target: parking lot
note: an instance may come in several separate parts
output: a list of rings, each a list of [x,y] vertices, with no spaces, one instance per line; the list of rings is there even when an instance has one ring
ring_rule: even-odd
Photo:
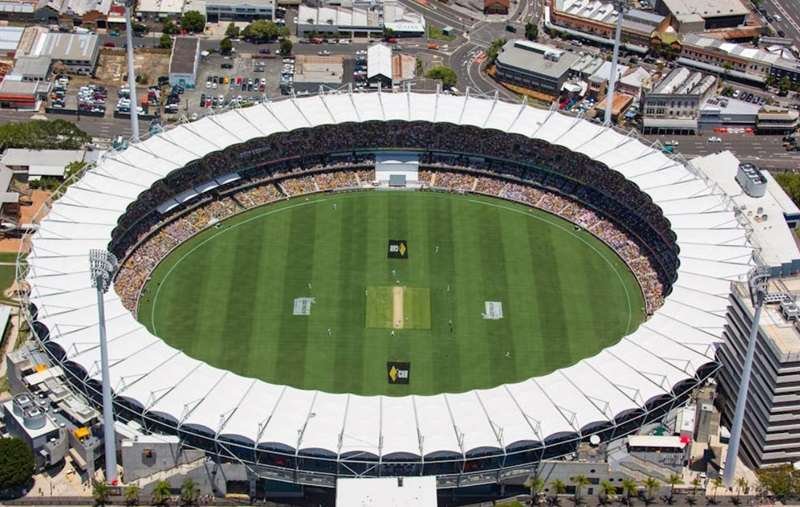
[[[182,95],[178,114],[185,113],[188,117],[200,116],[229,105],[247,105],[260,102],[266,97],[273,97],[280,94],[280,72],[282,64],[281,59],[272,55],[255,53],[240,55],[236,58],[213,54],[204,58],[199,68],[195,89],[186,89]]]

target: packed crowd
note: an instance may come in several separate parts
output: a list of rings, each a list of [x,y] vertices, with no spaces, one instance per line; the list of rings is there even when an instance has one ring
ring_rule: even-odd
[[[543,210],[565,219],[590,232],[611,247],[624,260],[636,277],[645,297],[646,309],[649,315],[662,305],[664,296],[664,287],[652,262],[647,253],[633,238],[612,222],[575,200],[546,190],[493,178],[466,173],[443,171],[433,171],[426,169],[420,171],[420,180],[428,187],[458,192],[471,191],[518,202]]]
[[[238,181],[239,186],[245,187],[234,191],[224,197],[211,195],[187,212],[171,215],[153,226],[144,239],[136,246],[123,263],[115,282],[115,288],[125,307],[131,311],[135,311],[140,291],[159,262],[177,246],[204,229],[245,210],[253,208],[293,196],[322,191],[360,187],[359,180],[365,185],[374,179],[374,168],[354,171],[320,172],[312,175],[288,178],[278,182],[269,181],[260,183],[255,180]],[[315,166],[314,170],[321,169]]]
[[[619,173],[583,155],[537,139],[474,127],[416,122],[389,122],[371,121],[355,124],[331,125],[280,133],[215,152],[172,173],[146,191],[127,210],[112,233],[111,251],[124,258],[130,249],[162,224],[164,218],[154,210],[180,193],[212,181],[219,181],[218,194],[222,195],[245,182],[254,187],[263,181],[279,181],[281,186],[272,190],[288,196],[350,186],[359,186],[375,178],[365,178],[353,172],[354,166],[374,166],[374,156],[367,153],[377,148],[409,149],[421,151],[420,163],[436,173],[436,187],[463,192],[473,191],[490,194],[522,197],[521,202],[536,201],[541,208],[569,212],[576,223],[590,224],[594,216],[566,206],[566,195],[604,216],[613,217],[636,242],[658,274],[653,291],[669,286],[676,276],[679,252],[669,223],[648,196]],[[488,179],[451,179],[449,167],[469,167],[474,174],[484,174]],[[238,171],[236,183],[223,183],[233,169]],[[269,202],[274,194],[258,194],[258,200]],[[546,195],[539,195],[524,187],[539,188]],[[421,179],[429,184],[434,176],[422,174]],[[192,228],[184,228],[179,235],[192,234]],[[337,166],[348,171],[334,171]],[[238,205],[248,207],[246,200]]]
[[[312,158],[330,166],[332,154],[350,154],[350,158],[364,157],[359,152],[381,148],[418,150],[430,157],[463,159],[470,162],[482,157],[502,157],[498,169],[518,178],[551,178],[561,184],[583,186],[593,199],[592,205],[616,217],[625,215],[626,226],[640,236],[651,236],[662,243],[657,259],[667,272],[677,268],[677,252],[669,225],[658,207],[633,183],[601,163],[557,145],[519,135],[467,126],[396,121],[369,121],[359,123],[321,126],[278,133],[213,153],[174,172],[142,195],[126,213],[126,221],[138,222],[154,208],[183,190],[229,173],[232,168],[245,168],[249,171],[276,174],[282,171],[281,164],[307,165]]]

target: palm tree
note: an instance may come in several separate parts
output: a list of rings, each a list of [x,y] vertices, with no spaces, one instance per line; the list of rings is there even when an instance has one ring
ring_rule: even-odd
[[[683,480],[681,476],[677,474],[671,474],[667,481],[670,486],[670,490],[668,498],[668,503],[672,504],[674,496],[674,489],[676,485],[683,485]]]
[[[171,498],[171,487],[169,483],[165,480],[159,480],[155,485],[152,494],[152,504],[157,505],[163,506],[168,504]]]
[[[610,480],[605,480],[600,483],[602,495],[601,499],[601,503],[605,504],[614,502],[616,495],[616,487]]]
[[[749,484],[747,480],[743,477],[740,477],[736,479],[736,483],[739,494],[745,494],[749,488]]]
[[[104,506],[108,502],[110,494],[110,489],[108,485],[104,482],[94,480],[93,485],[92,494],[95,505],[100,506]]]
[[[658,488],[660,484],[658,480],[652,477],[648,477],[643,483],[647,493],[647,495],[645,499],[647,502],[651,502],[654,496],[655,492]]]
[[[576,505],[582,502],[581,495],[583,487],[587,486],[591,483],[585,475],[580,474],[570,479],[575,486],[575,501]]]
[[[560,505],[560,499],[558,495],[563,495],[566,491],[566,486],[564,482],[559,479],[557,479],[551,482],[552,495],[550,500],[552,504],[556,505]]]
[[[691,482],[692,488],[692,496],[696,495],[697,491],[700,487],[702,483],[701,479],[699,477],[695,477]]]
[[[638,486],[635,480],[629,479],[624,479],[622,483],[622,487],[625,493],[626,497],[626,503],[631,506],[632,501],[632,497],[637,494],[638,490]]]
[[[125,503],[130,506],[136,505],[138,502],[140,493],[140,489],[138,485],[135,484],[131,484],[125,487],[124,494]]]
[[[200,492],[199,488],[195,482],[190,478],[186,478],[183,482],[181,486],[180,500],[182,505],[187,506],[196,505]]]
[[[717,490],[723,486],[723,481],[721,477],[717,475],[712,481],[712,490],[713,492],[711,502],[712,503],[716,504],[717,502]]]
[[[524,485],[530,489],[531,502],[533,506],[539,503],[539,496],[543,490],[545,486],[545,481],[537,476],[530,476]]]

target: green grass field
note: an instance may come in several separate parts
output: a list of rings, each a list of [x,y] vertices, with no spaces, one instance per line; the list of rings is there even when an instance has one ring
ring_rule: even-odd
[[[643,300],[633,275],[616,255],[596,238],[549,214],[495,199],[424,192],[360,192],[299,198],[256,209],[237,216],[183,244],[157,268],[139,304],[139,320],[172,345],[215,366],[271,382],[312,389],[363,394],[429,394],[490,387],[548,373],[589,356],[614,343],[641,323]],[[386,361],[410,362],[412,374],[408,385],[390,385],[387,381]],[[402,329],[393,329],[393,287],[404,286],[402,310],[407,319]],[[388,259],[388,240],[407,240],[408,259]],[[502,303],[502,320],[488,320],[483,316],[487,300]],[[295,298],[315,298],[309,315],[293,315]]]

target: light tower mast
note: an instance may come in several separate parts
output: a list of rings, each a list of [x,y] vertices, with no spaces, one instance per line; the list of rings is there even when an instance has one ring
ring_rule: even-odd
[[[131,106],[130,110],[131,128],[132,133],[131,136],[133,142],[139,142],[138,104],[136,90],[136,83],[134,67],[133,35],[131,18],[135,0],[126,0],[125,7],[126,40],[127,50],[128,85],[129,85]]]
[[[615,93],[615,89],[617,78],[617,70],[619,54],[619,47],[621,43],[621,33],[624,14],[627,9],[627,4],[626,0],[615,0],[614,5],[618,13],[615,32],[615,37],[607,95],[606,96],[606,105],[604,117],[604,123],[611,126],[612,120],[612,113]]]
[[[736,468],[736,463],[742,430],[744,414],[747,401],[759,325],[760,317],[765,299],[768,293],[769,271],[765,268],[755,268],[749,275],[748,282],[751,301],[754,309],[754,314],[750,330],[745,358],[742,370],[735,408],[734,417],[730,432],[730,437],[723,474],[723,482],[726,487],[731,487],[734,483]]]
[[[98,322],[101,356],[102,385],[104,444],[106,470],[105,475],[107,483],[112,484],[117,481],[116,448],[112,399],[111,392],[104,305],[104,296],[110,285],[117,266],[117,259],[113,254],[105,250],[91,249],[89,257],[90,263],[91,283],[97,290]]]

